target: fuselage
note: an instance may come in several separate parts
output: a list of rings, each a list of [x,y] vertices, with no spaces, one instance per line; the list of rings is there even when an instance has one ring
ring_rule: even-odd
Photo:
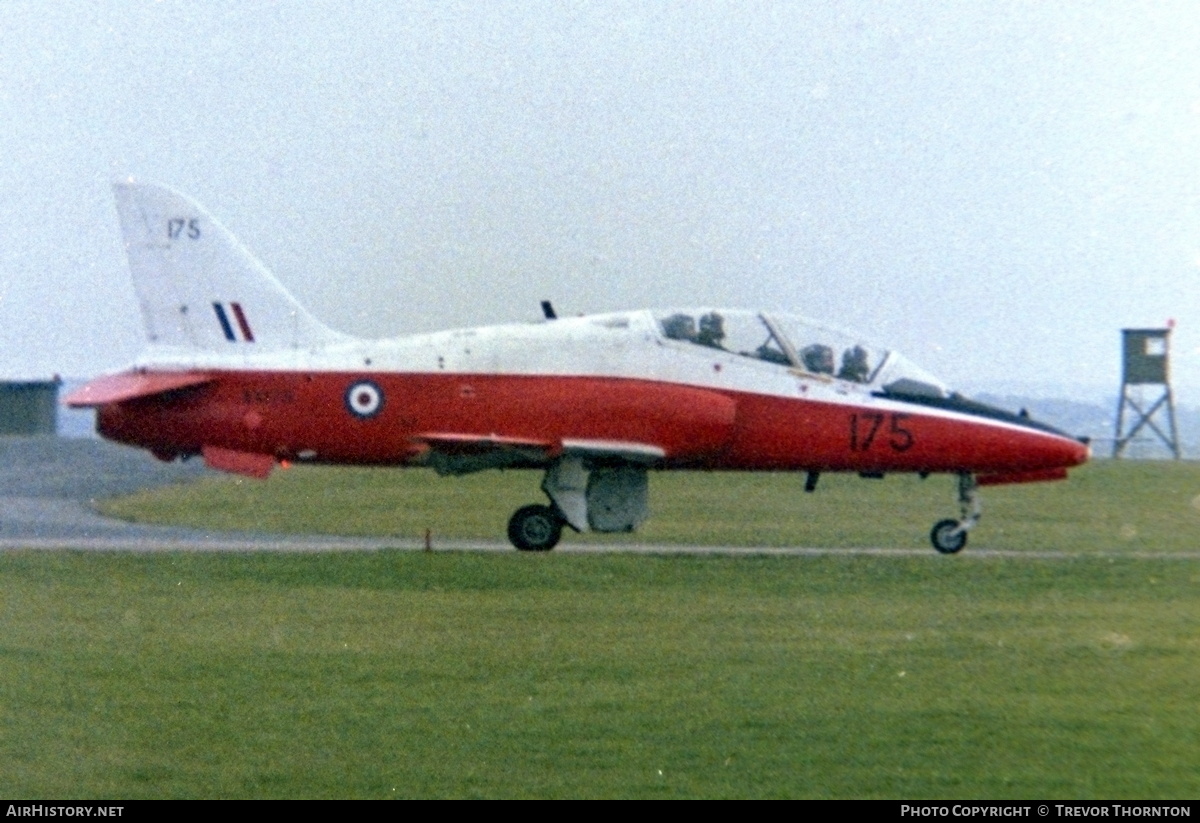
[[[107,438],[144,447],[165,458],[195,454],[212,447],[292,461],[387,465],[427,465],[438,444],[454,438],[548,445],[550,450],[500,464],[542,466],[555,445],[570,441],[640,445],[662,451],[657,468],[882,472],[949,472],[1012,476],[1076,466],[1088,458],[1088,446],[1047,426],[964,401],[923,378],[909,379],[898,355],[874,351],[868,368],[839,374],[808,362],[799,350],[803,340],[792,339],[767,315],[725,310],[722,317],[735,333],[715,342],[672,333],[669,321],[681,315],[640,311],[517,325],[450,331],[380,341],[348,340],[312,349],[289,349],[257,354],[249,341],[227,354],[151,348],[133,369],[148,374],[195,374],[197,384],[99,406],[98,429]],[[751,341],[759,322],[769,345],[755,348],[736,339],[740,328]]]
[[[806,471],[805,490],[813,491],[821,472],[948,472],[958,475],[960,519],[936,522],[929,538],[938,552],[957,553],[980,518],[977,485],[1059,479],[1088,457],[1088,446],[1042,423],[969,401],[899,355],[794,315],[710,308],[628,312],[558,320],[544,303],[549,322],[451,331],[380,341],[360,340],[330,329],[309,313],[237,239],[197,203],[167,187],[130,180],[114,185],[117,211],[149,348],[130,370],[92,381],[66,398],[68,405],[97,408],[99,433],[170,459],[200,455],[213,468],[263,479],[279,461],[431,467],[443,475],[504,468],[542,469],[547,504],[521,506],[507,524],[509,540],[520,550],[546,551],[556,545],[564,528],[607,532],[634,531],[648,516],[648,471],[665,469]]]

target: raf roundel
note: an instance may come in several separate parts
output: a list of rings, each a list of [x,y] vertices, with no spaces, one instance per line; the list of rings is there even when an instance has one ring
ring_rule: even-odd
[[[382,391],[376,384],[370,381],[361,381],[353,384],[347,389],[345,396],[346,407],[353,415],[361,419],[368,419],[377,415],[383,407],[384,397]]]

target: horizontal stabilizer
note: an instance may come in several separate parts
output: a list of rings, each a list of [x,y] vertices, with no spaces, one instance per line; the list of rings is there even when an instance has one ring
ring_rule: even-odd
[[[71,408],[95,407],[151,396],[211,382],[214,378],[207,374],[192,372],[162,372],[156,373],[129,372],[105,376],[92,381],[67,395],[62,401]]]
[[[258,453],[243,452],[212,446],[205,446],[200,450],[207,466],[217,470],[263,479],[269,476],[275,464],[275,459],[271,455]]]

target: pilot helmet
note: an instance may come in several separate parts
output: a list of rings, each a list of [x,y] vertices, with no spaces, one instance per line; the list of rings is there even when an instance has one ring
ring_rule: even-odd
[[[692,341],[696,338],[695,322],[692,316],[684,313],[677,313],[665,318],[662,322],[663,333],[669,339]]]
[[[814,373],[832,374],[834,370],[834,358],[832,348],[823,344],[815,343],[804,348],[801,352],[801,357],[807,370]]]
[[[701,317],[699,323],[699,338],[711,341],[717,341],[722,340],[725,336],[723,324],[723,318],[718,312],[709,312]]]

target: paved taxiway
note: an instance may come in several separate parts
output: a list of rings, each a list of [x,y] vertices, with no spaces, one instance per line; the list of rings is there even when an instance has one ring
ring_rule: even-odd
[[[94,500],[158,486],[190,481],[209,473],[199,462],[164,464],[147,453],[94,439],[0,437],[0,549],[53,548],[96,550],[226,550],[358,550],[396,547],[396,540],[309,536],[286,536],[252,533],[217,533],[185,528],[137,525],[101,516],[93,508]]]
[[[101,516],[91,507],[96,499],[174,483],[187,482],[210,473],[198,462],[164,464],[145,452],[93,439],[0,437],[0,549],[61,549],[113,551],[355,551],[389,549],[424,549],[421,539],[371,538],[209,531],[172,527],[137,525]],[[938,557],[931,549],[845,548],[841,549],[789,548],[745,548],[615,543],[583,545],[564,543],[554,550],[558,553],[631,552],[666,554],[729,554],[816,555],[840,554]],[[435,540],[431,543],[434,550],[482,551],[514,551],[506,541]],[[1080,555],[1064,552],[969,549],[961,556],[1063,559]],[[1200,554],[1175,552],[1112,555],[1195,559]]]

